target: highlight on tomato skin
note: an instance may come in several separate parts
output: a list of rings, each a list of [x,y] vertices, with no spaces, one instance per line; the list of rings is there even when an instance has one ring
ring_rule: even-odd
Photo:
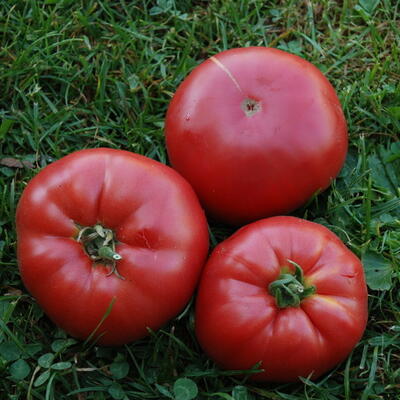
[[[146,336],[149,329],[156,330],[180,312],[192,296],[208,253],[208,230],[205,215],[191,186],[174,170],[160,163],[143,156],[125,151],[102,148],[77,151],[47,166],[29,182],[20,199],[16,214],[18,264],[24,285],[54,323],[76,338],[84,340],[90,339],[101,345],[121,345]]]
[[[241,225],[269,216],[286,214],[301,206],[317,193],[327,188],[343,166],[348,148],[347,126],[339,100],[333,87],[320,70],[306,60],[278,49],[262,47],[248,47],[227,50],[213,56],[196,67],[184,80],[176,91],[168,107],[165,124],[166,145],[171,165],[191,183],[209,215],[216,219],[232,225]]]
[[[279,216],[265,219],[244,226],[214,249],[204,269],[198,291],[195,313],[195,331],[200,344],[207,355],[223,368],[231,370],[246,370],[258,365],[263,371],[250,376],[251,380],[279,382],[297,382],[300,377],[316,379],[346,359],[363,335],[368,318],[367,289],[362,264],[356,255],[351,252],[335,234],[322,225],[294,217]]]

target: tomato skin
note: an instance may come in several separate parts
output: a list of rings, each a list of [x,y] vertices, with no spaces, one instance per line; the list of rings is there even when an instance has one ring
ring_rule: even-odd
[[[206,258],[208,249],[208,230],[204,213],[192,188],[180,175],[170,168],[146,157],[125,151],[102,148],[77,151],[49,165],[30,181],[22,195],[17,209],[18,259],[21,276],[26,287],[54,322],[73,336],[82,339],[88,338],[112,304],[111,312],[97,332],[99,345],[120,345],[148,335],[147,328],[157,329],[178,313],[185,305],[193,293]],[[116,250],[123,258],[117,263],[118,271],[125,279],[121,279],[114,274],[108,275],[110,268],[104,265],[94,265],[77,238],[78,226],[93,226],[99,223],[113,230],[117,240]]]
[[[321,225],[293,217],[271,217],[245,226],[215,248],[205,267],[199,287],[196,305],[196,335],[205,352],[218,364],[225,368],[240,370],[250,368],[260,361],[264,372],[253,375],[252,379],[266,381],[285,382],[296,381],[299,376],[317,378],[345,359],[363,335],[367,320],[367,290],[361,261],[330,231]],[[275,299],[268,291],[269,284],[277,279],[282,268],[291,266],[287,259],[294,261],[302,267],[307,284],[315,286],[316,293],[302,300],[299,307],[278,308]]]
[[[231,224],[242,224],[268,216],[285,214],[304,204],[315,193],[328,187],[343,165],[347,151],[348,140],[346,122],[336,92],[323,74],[314,65],[299,57],[274,48],[256,47],[230,49],[211,57],[193,70],[178,88],[167,110],[165,131],[167,148],[171,164],[191,183],[208,213],[216,218]],[[251,99],[259,102],[261,109],[252,116],[247,116],[242,108],[244,99]]]

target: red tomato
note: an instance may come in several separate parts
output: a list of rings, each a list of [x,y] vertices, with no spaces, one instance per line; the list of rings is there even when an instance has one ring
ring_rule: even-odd
[[[240,224],[268,216],[287,213],[302,205],[316,192],[328,187],[343,165],[347,150],[347,129],[340,103],[331,84],[315,66],[299,57],[276,49],[260,47],[230,49],[210,58],[194,69],[179,87],[168,108],[165,131],[167,148],[171,164],[191,183],[207,211],[216,218],[232,224]]]
[[[101,324],[95,335],[101,345],[119,345],[145,336],[148,328],[157,329],[181,310],[192,295],[207,255],[208,245],[208,232],[205,216],[190,185],[172,169],[146,157],[120,150],[104,149],[93,149],[75,152],[46,167],[28,184],[20,200],[17,211],[18,257],[20,270],[24,284],[54,322],[75,337],[85,339]]]
[[[363,334],[367,319],[367,291],[361,261],[330,231],[321,225],[293,217],[273,217],[247,225],[216,247],[207,263],[201,279],[196,306],[196,333],[200,343],[208,355],[224,368],[238,370],[247,369],[260,362],[264,372],[253,375],[253,379],[280,382],[296,381],[300,376],[316,378],[346,358]]]

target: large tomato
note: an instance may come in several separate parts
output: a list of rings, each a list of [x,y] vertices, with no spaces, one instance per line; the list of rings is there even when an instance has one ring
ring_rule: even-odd
[[[206,220],[195,193],[187,182],[172,169],[146,157],[125,151],[109,149],[92,149],[75,152],[49,165],[33,178],[24,191],[17,209],[18,257],[22,279],[27,288],[54,322],[75,337],[85,339],[94,332],[99,344],[116,345],[137,339],[147,334],[147,328],[156,329],[178,313],[192,295],[208,252],[208,233]]]
[[[264,372],[253,375],[253,379],[283,382],[296,381],[299,376],[316,378],[346,358],[363,334],[367,319],[367,291],[361,262],[331,231],[321,225],[293,217],[272,217],[247,225],[216,247],[207,263],[201,279],[196,306],[196,333],[200,343],[208,355],[224,368],[241,370],[249,368],[260,362]]]
[[[276,49],[260,47],[230,49],[210,58],[194,69],[178,88],[168,108],[165,131],[167,148],[171,164],[191,183],[207,211],[215,217],[231,224],[240,224],[265,217],[289,212],[305,203],[313,194],[328,187],[343,165],[347,150],[347,129],[340,103],[332,86],[322,73],[312,64],[297,56]]]

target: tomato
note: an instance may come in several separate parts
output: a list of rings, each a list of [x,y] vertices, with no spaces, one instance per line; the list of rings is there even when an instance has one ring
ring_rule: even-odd
[[[268,216],[285,214],[304,204],[315,193],[328,187],[343,165],[347,151],[347,129],[341,106],[334,89],[326,78],[315,66],[301,58],[277,49],[261,47],[232,49],[213,56],[194,69],[178,88],[167,110],[165,131],[167,148],[171,164],[192,184],[202,203],[211,216],[231,224],[242,224]]]
[[[90,149],[73,153],[49,165],[30,181],[22,194],[17,211],[18,257],[20,272],[25,286],[54,322],[74,337],[85,339],[94,333],[98,343],[105,345],[119,345],[145,336],[149,329],[156,330],[181,310],[192,295],[207,256],[208,246],[208,230],[204,213],[192,188],[181,176],[169,167],[143,156],[120,150],[106,149]]]
[[[260,362],[263,371],[251,376],[257,380],[284,382],[296,381],[300,376],[316,378],[344,360],[360,339],[365,329],[367,318],[367,290],[361,262],[331,231],[321,225],[294,217],[279,216],[261,220],[245,226],[215,248],[203,272],[196,304],[196,334],[201,345],[209,356],[224,368],[238,370],[248,369]]]

